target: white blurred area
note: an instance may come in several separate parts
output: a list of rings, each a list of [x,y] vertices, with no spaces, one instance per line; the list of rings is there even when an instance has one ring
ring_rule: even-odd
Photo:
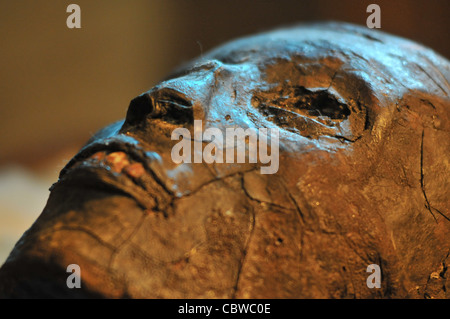
[[[41,213],[48,199],[50,186],[57,181],[59,172],[67,162],[75,153],[78,148],[78,145],[71,148],[58,152],[35,167],[31,167],[14,163],[6,164],[0,166],[0,265],[2,265],[8,256],[15,244],[20,238],[23,233],[29,228]]]

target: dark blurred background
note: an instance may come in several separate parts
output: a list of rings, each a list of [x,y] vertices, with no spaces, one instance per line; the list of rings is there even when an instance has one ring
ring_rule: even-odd
[[[98,129],[111,122],[124,117],[130,100],[155,84],[179,64],[196,56],[227,40],[282,25],[314,20],[339,20],[365,25],[368,14],[365,10],[370,3],[380,4],[382,30],[418,41],[432,48],[446,57],[450,58],[449,26],[450,0],[398,0],[394,1],[322,0],[309,1],[299,0],[256,1],[234,0],[127,0],[76,0],[68,1],[32,0],[10,1],[0,0],[0,75],[0,223],[5,226],[0,231],[0,250],[3,241],[7,251],[17,238],[7,232],[23,232],[42,209],[48,194],[47,188],[56,180],[58,171],[85,141]],[[66,8],[71,2],[81,6],[81,29],[68,29]],[[23,218],[13,227],[13,218]]]

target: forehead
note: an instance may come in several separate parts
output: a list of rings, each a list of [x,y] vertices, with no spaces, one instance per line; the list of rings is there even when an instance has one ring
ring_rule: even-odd
[[[274,64],[290,62],[289,66],[293,69],[300,65],[313,65],[309,70],[316,71],[322,66],[326,69],[344,74],[351,74],[360,79],[373,91],[382,91],[391,97],[402,97],[406,90],[418,90],[440,95],[449,95],[450,68],[448,62],[433,51],[411,41],[363,27],[348,24],[336,23],[309,24],[280,29],[243,38],[229,42],[211,51],[200,59],[196,59],[180,70],[186,72],[194,65],[201,63],[206,60],[218,60],[224,63],[233,64],[249,63],[255,64],[263,71],[269,70]],[[279,75],[278,79],[288,78],[293,74],[287,69]],[[308,73],[308,69],[300,68],[301,71]],[[384,99],[382,95],[377,99]],[[434,81],[429,81],[430,76]],[[395,85],[402,82],[401,86]]]

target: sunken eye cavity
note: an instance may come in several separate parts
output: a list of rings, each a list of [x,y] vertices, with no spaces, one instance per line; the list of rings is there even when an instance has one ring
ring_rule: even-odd
[[[166,122],[179,125],[188,124],[193,122],[193,103],[188,97],[179,91],[168,88],[154,89],[149,94],[148,92],[141,95],[132,100],[128,109],[125,123],[132,126],[142,124],[149,118],[163,118]]]
[[[283,129],[310,138],[317,138],[321,136],[326,136],[335,137],[347,141],[353,141],[355,136],[349,130],[349,121],[352,114],[351,108],[344,102],[335,96],[327,89],[307,89],[301,86],[291,86],[289,87],[277,87],[264,91],[255,92],[252,98],[252,106],[256,108],[267,120],[274,123]],[[356,112],[354,115],[359,116]],[[357,110],[357,113],[362,113]]]
[[[254,96],[253,104],[259,104],[259,107],[274,106],[308,116],[328,118],[335,120],[341,120],[345,119],[350,115],[350,111],[346,104],[340,102],[326,90],[312,91],[300,86],[280,89],[277,88],[272,91],[266,91]]]

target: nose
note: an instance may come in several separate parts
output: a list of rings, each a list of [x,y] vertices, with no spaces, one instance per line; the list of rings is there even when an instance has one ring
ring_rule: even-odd
[[[136,125],[149,118],[161,118],[167,121],[177,124],[188,123],[193,121],[193,104],[192,99],[180,91],[172,88],[167,87],[157,88],[142,94],[132,100],[128,109],[126,117],[126,123],[130,125]]]

